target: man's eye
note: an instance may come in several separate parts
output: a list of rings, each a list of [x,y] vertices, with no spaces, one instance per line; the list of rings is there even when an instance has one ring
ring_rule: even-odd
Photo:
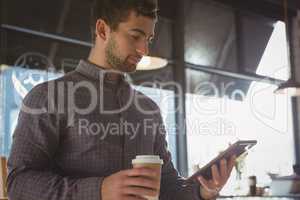
[[[140,37],[138,36],[131,35],[133,36],[131,37],[135,40],[139,40]]]

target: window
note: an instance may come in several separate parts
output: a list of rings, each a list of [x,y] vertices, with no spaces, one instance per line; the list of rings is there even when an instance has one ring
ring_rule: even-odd
[[[187,83],[186,106],[186,119],[189,174],[193,173],[195,166],[203,166],[229,145],[240,139],[254,139],[259,142],[239,166],[244,165],[239,173],[235,169],[226,187],[222,190],[222,194],[246,194],[248,189],[248,177],[253,175],[257,176],[258,186],[269,186],[270,180],[268,173],[274,173],[287,176],[293,172],[292,167],[294,163],[294,147],[291,102],[289,96],[278,96],[273,93],[276,88],[273,84],[230,78],[224,76],[211,74],[186,68]],[[285,26],[283,22],[257,15],[241,12],[238,21],[234,18],[234,11],[219,4],[205,4],[211,9],[221,9],[208,21],[200,24],[195,22],[194,26],[198,28],[207,24],[217,23],[218,16],[227,15],[221,20],[224,25],[227,21],[227,37],[221,37],[218,28],[223,26],[208,26],[203,29],[196,29],[188,22],[186,35],[197,34],[201,35],[206,32],[212,33],[203,35],[208,38],[215,37],[214,41],[222,39],[223,43],[219,42],[216,44],[223,44],[221,51],[214,51],[220,55],[210,59],[214,54],[207,55],[200,52],[204,48],[192,48],[196,45],[205,45],[208,40],[202,37],[197,37],[197,42],[188,42],[192,39],[187,39],[185,60],[194,64],[228,70],[238,73],[256,74],[283,80],[288,80],[289,72]],[[214,47],[214,43],[210,43],[205,50]],[[192,1],[195,5],[205,1]],[[199,12],[203,15],[212,13]],[[189,14],[193,14],[193,8]],[[210,62],[204,62],[206,58]],[[195,30],[199,30],[196,34]]]
[[[262,57],[257,70],[256,73],[260,75],[271,77],[283,80],[288,80],[289,76],[288,59],[287,51],[288,53],[287,45],[285,24],[283,22],[279,21],[274,24],[274,29]]]
[[[0,119],[0,125],[2,129],[0,136],[1,140],[0,145],[0,155],[8,156],[12,140],[12,135],[15,129],[21,105],[22,100],[27,93],[36,85],[42,82],[60,77],[63,74],[57,73],[50,73],[46,71],[36,70],[30,70],[18,67],[9,67],[1,64],[0,73],[0,85],[2,85],[1,89],[0,108],[0,116],[2,116]]]
[[[186,4],[185,45],[185,61],[192,64],[208,67],[212,67],[238,73],[256,74],[284,80],[288,79],[289,73],[287,65],[286,59],[282,60],[282,57],[286,58],[287,54],[285,30],[285,24],[272,18],[252,13],[251,11],[237,10],[227,4],[220,1],[200,0],[187,0]],[[275,73],[280,69],[281,76]],[[264,72],[268,69],[272,69],[272,72]],[[269,56],[273,56],[272,60]]]
[[[258,184],[263,186],[268,184],[270,180],[267,173],[278,173],[282,175],[287,175],[292,173],[292,167],[294,159],[292,125],[291,105],[288,96],[275,96],[272,91],[276,88],[272,85],[254,82],[250,86],[248,93],[244,95],[243,101],[239,101],[225,97],[221,98],[194,94],[187,94],[186,103],[187,113],[186,115],[187,129],[189,173],[193,173],[193,166],[197,164],[201,167],[223,150],[230,144],[239,139],[253,139],[258,140],[258,143],[245,160],[245,167],[242,173],[243,183],[247,185],[247,176],[256,175],[258,180]],[[234,180],[237,174],[233,173],[231,180],[223,191],[231,194],[244,191],[234,191],[233,189],[239,189]],[[241,94],[239,91],[234,91]],[[273,158],[276,154],[276,159]]]

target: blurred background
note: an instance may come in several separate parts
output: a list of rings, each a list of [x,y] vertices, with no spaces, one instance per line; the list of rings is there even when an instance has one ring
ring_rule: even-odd
[[[239,163],[222,194],[247,194],[249,176],[256,176],[258,187],[268,187],[271,181],[269,173],[284,176],[293,174],[293,165],[300,164],[299,97],[291,97],[287,93],[280,95],[274,93],[277,87],[289,79],[300,80],[299,60],[300,35],[299,0],[286,0],[286,7],[283,0],[253,0],[249,1],[231,0],[187,0],[181,1],[159,0],[159,21],[156,28],[156,36],[151,48],[150,55],[164,59],[168,64],[157,69],[147,68],[128,75],[128,79],[135,87],[154,99],[161,108],[168,135],[169,148],[172,154],[174,163],[181,174],[186,177],[192,174],[197,167],[201,167],[229,145],[240,139],[253,139],[259,142],[250,152],[248,156]],[[0,155],[8,157],[13,132],[16,124],[22,99],[36,84],[59,77],[75,69],[80,59],[87,58],[91,45],[90,13],[91,5],[89,1],[73,0],[59,0],[45,1],[29,0],[25,1],[9,0],[1,0],[0,87]],[[171,82],[181,84],[184,93],[179,92]]]

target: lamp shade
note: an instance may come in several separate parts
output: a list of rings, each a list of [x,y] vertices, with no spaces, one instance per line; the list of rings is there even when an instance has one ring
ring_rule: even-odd
[[[300,83],[299,83],[293,79],[289,79],[289,80],[279,85],[277,89],[275,91],[276,94],[283,94],[291,96],[300,96]]]
[[[165,67],[168,63],[169,62],[165,59],[157,57],[143,56],[143,57],[140,62],[139,62],[137,66],[137,70],[152,70],[159,69]]]

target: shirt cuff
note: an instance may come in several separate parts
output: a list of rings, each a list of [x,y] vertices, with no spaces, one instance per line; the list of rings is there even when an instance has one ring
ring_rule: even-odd
[[[86,178],[82,179],[79,181],[76,190],[77,188],[77,195],[78,193],[76,200],[100,200],[102,199],[101,195],[101,191],[102,183],[104,178],[100,177],[89,177],[91,178]]]

